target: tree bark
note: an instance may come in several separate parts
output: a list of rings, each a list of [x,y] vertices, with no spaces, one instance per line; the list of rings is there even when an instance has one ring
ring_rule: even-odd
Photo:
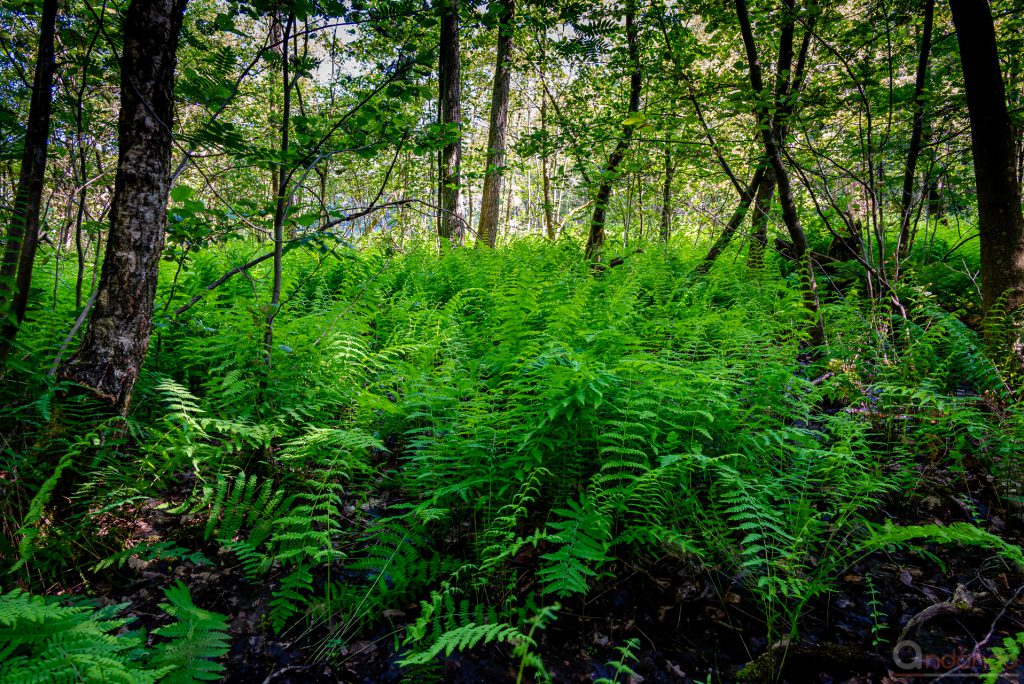
[[[983,306],[987,316],[1000,306],[1011,323],[1018,323],[1024,306],[1024,218],[1021,211],[1021,195],[1016,176],[1014,138],[1007,106],[991,10],[987,0],[949,0],[957,35],[969,114],[977,193]],[[1013,341],[1018,360],[1024,361],[1024,347],[1019,328]]]
[[[623,133],[610,156],[602,174],[602,179],[596,197],[585,252],[586,260],[599,261],[605,240],[605,227],[607,208],[611,193],[613,180],[616,175],[617,168],[624,158],[634,132],[635,123],[623,125]],[[635,18],[635,0],[627,0],[625,18],[628,56],[633,68],[630,79],[630,94],[627,112],[630,118],[639,112],[642,78],[640,64],[638,30]]]
[[[912,242],[911,235],[911,225],[914,182],[916,175],[917,162],[921,152],[924,127],[924,105],[923,100],[926,84],[929,57],[931,50],[934,8],[935,0],[924,0],[924,21],[915,82],[912,129],[903,181],[900,212],[900,232],[897,249],[897,259],[903,259],[909,254]],[[899,278],[898,260],[894,279]]]
[[[265,316],[264,337],[265,360],[269,366],[273,341],[273,326],[277,311],[280,306],[283,276],[284,224],[287,215],[289,200],[287,190],[290,176],[283,165],[274,176],[277,182],[273,232],[274,250],[271,300]],[[292,84],[291,79],[288,47],[289,39],[295,20],[294,15],[289,15],[285,25],[281,47],[283,100],[281,122],[280,145],[282,160],[287,157],[290,143],[289,138]]]
[[[801,224],[788,173],[783,161],[781,150],[781,140],[776,137],[781,127],[777,125],[759,125],[767,119],[767,95],[745,0],[735,0],[735,4],[748,63],[750,83],[759,101],[758,122],[764,149],[775,174],[778,194],[784,220],[793,248],[793,254],[802,272],[802,285],[804,305],[811,317],[810,341],[815,347],[824,344],[824,328],[821,316],[813,265],[808,252],[808,240]],[[780,106],[789,93],[788,79],[786,75],[790,72],[794,55],[793,46],[795,11],[793,0],[783,0],[787,11],[780,38],[775,105]]]
[[[465,222],[461,196],[461,131],[462,119],[460,101],[461,96],[458,0],[441,0],[440,42],[439,49],[439,123],[445,126],[455,126],[458,130],[456,139],[444,146],[439,157],[438,198],[438,233],[441,240],[454,244],[461,244]]]
[[[557,236],[554,221],[554,208],[551,190],[551,182],[548,158],[547,145],[547,139],[545,134],[544,141],[545,147],[542,156],[542,171],[544,214],[545,226],[546,234],[549,240],[555,241]],[[546,133],[546,95],[542,92],[541,118],[542,124],[542,130]]]
[[[661,241],[667,244],[671,236],[672,208],[671,202],[672,194],[672,185],[674,172],[671,151],[667,146],[664,152],[664,181],[662,195],[660,233]]]
[[[123,414],[127,413],[131,393],[146,354],[151,331],[154,299],[166,221],[166,210],[170,180],[171,128],[174,108],[173,91],[177,44],[187,0],[132,1],[127,10],[124,27],[124,46],[121,61],[121,103],[118,126],[119,150],[110,228],[95,304],[84,338],[77,352],[61,367],[60,377],[79,383],[100,398],[110,401]]]
[[[502,16],[499,23],[489,129],[486,173],[482,190],[480,216],[476,244],[495,247],[498,227],[499,204],[504,170],[511,70],[511,56],[513,44],[515,0],[501,0]]]
[[[767,227],[769,215],[776,186],[774,170],[770,167],[765,169],[764,177],[758,189],[754,202],[754,213],[752,223],[752,230],[750,247],[748,253],[748,268],[759,269],[763,267],[764,255],[767,245]]]
[[[747,214],[755,195],[763,185],[766,172],[765,167],[758,167],[750,183],[740,194],[740,202],[726,226],[696,269],[697,274],[703,275],[707,273],[719,255],[728,247]]]
[[[55,68],[54,40],[57,5],[57,0],[44,0],[39,25],[40,34],[21,167],[0,272],[0,315],[4,316],[0,336],[0,363],[4,362],[11,351],[19,327],[25,317],[39,235],[40,212],[48,149],[48,141],[52,104],[52,86]]]

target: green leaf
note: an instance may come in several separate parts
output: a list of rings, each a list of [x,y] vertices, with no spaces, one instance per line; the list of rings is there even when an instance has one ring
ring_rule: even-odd
[[[182,184],[183,185],[177,185],[170,191],[170,198],[177,202],[184,202],[193,196],[194,192],[194,189],[186,185]]]

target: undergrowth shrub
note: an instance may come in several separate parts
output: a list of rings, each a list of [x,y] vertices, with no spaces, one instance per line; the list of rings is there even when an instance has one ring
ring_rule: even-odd
[[[580,600],[621,562],[683,557],[718,569],[717,580],[754,598],[771,641],[798,636],[808,603],[830,590],[848,565],[871,550],[922,540],[979,544],[988,533],[975,527],[888,529],[878,512],[886,496],[913,488],[921,461],[955,468],[972,458],[1008,473],[1019,467],[1024,428],[1019,407],[976,334],[919,289],[904,294],[914,313],[908,322],[854,294],[825,303],[829,343],[815,363],[799,356],[806,315],[797,286],[770,273],[718,268],[698,279],[678,253],[652,249],[603,272],[593,273],[572,244],[522,240],[500,250],[415,250],[403,255],[372,250],[290,251],[272,350],[262,348],[268,272],[262,266],[210,293],[182,316],[169,315],[222,272],[249,259],[244,244],[199,254],[158,321],[152,354],[127,422],[84,430],[87,405],[57,398],[59,386],[41,374],[53,345],[20,359],[24,384],[4,390],[3,420],[19,422],[2,457],[6,515],[4,561],[28,582],[69,571],[85,557],[96,569],[121,567],[131,555],[202,564],[223,554],[237,562],[247,580],[267,586],[269,626],[319,638],[318,657],[339,649],[384,616],[418,604],[412,625],[396,638],[404,664],[420,673],[452,651],[499,644],[513,664],[543,678],[540,632],[554,617],[554,602]],[[137,510],[150,504],[182,519],[181,531],[140,544],[124,535],[95,535],[68,558],[62,536],[88,536],[90,514]],[[628,675],[631,650],[621,650],[615,672]],[[72,509],[55,526],[57,508]]]
[[[167,602],[159,605],[174,621],[152,632],[163,639],[146,651],[143,631],[124,631],[130,620],[119,616],[130,604],[120,604],[97,608],[86,605],[63,605],[52,599],[30,595],[19,589],[0,596],[0,682],[15,684],[27,682],[57,682],[61,681],[186,684],[215,680],[222,677],[225,667],[216,660],[227,654],[229,637],[226,616],[196,607],[185,584],[179,583],[164,590]]]

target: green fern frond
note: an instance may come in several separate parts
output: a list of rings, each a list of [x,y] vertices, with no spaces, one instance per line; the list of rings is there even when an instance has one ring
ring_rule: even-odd
[[[592,500],[582,494],[579,503],[569,499],[567,508],[553,511],[564,519],[548,523],[553,532],[548,539],[559,546],[555,551],[543,555],[542,559],[546,561],[538,573],[541,582],[543,594],[553,593],[559,596],[586,593],[590,580],[597,577],[599,573],[595,568],[613,560],[608,554],[611,542],[611,519],[595,506]]]
[[[168,642],[157,644],[152,664],[157,669],[170,668],[170,673],[161,681],[165,684],[190,684],[221,679],[225,668],[219,661],[229,650],[228,620],[224,615],[199,608],[193,602],[187,587],[181,581],[165,590],[167,601],[159,606],[177,621],[154,630],[154,634],[169,638]]]

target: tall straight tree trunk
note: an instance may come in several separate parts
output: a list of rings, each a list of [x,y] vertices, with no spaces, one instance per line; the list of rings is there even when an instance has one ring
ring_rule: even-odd
[[[934,8],[935,0],[924,0],[924,21],[915,82],[912,129],[903,181],[900,212],[900,232],[897,249],[897,259],[903,259],[909,254],[911,246],[911,227],[914,181],[916,177],[917,162],[921,152],[924,127],[924,97],[932,36]],[[899,278],[899,261],[893,278]]]
[[[281,299],[283,271],[284,224],[287,215],[289,175],[283,166],[278,171],[275,177],[277,184],[275,191],[276,198],[273,231],[274,250],[272,291],[270,305],[266,313],[264,331],[264,343],[266,362],[270,363],[273,340],[273,325]],[[286,159],[289,148],[289,136],[291,105],[291,81],[288,45],[295,18],[290,14],[284,27],[283,40],[281,46],[283,103],[282,108],[280,142],[281,158]]]
[[[60,377],[79,383],[98,397],[112,402],[123,415],[127,412],[132,390],[146,354],[151,331],[154,300],[166,222],[166,210],[170,183],[171,129],[174,108],[173,91],[177,45],[187,0],[135,0],[127,8],[124,27],[124,44],[121,62],[121,102],[118,126],[119,150],[109,236],[93,312],[79,350],[60,368]]]
[[[542,91],[541,119],[542,123],[542,129],[545,133],[544,142],[545,147],[542,157],[542,171],[544,214],[545,226],[546,234],[549,240],[553,241],[557,238],[554,220],[554,207],[551,189],[551,184],[546,135],[546,96]]]
[[[781,140],[776,138],[780,125],[759,125],[764,151],[775,173],[778,194],[783,216],[793,247],[793,253],[801,271],[801,275],[804,305],[811,317],[810,341],[813,346],[821,346],[824,342],[824,328],[821,316],[813,265],[808,254],[808,240],[801,224],[788,173],[783,160],[780,146]],[[745,0],[734,0],[747,58],[751,85],[760,103],[758,119],[759,123],[767,120],[765,97],[767,93],[763,81],[762,73]],[[777,67],[776,107],[788,97],[787,75],[791,70],[794,55],[793,46],[795,11],[793,0],[784,0],[786,12],[781,34]]]
[[[105,17],[101,14],[97,28],[93,35],[86,52],[76,102],[76,133],[75,137],[77,169],[79,188],[74,237],[77,261],[75,292],[76,309],[81,309],[83,302],[83,294],[86,257],[86,246],[83,242],[83,224],[85,216],[88,193],[87,178],[87,149],[84,138],[84,99],[89,80],[88,76],[92,52],[102,31]]]
[[[507,128],[514,26],[514,0],[499,0],[502,8],[502,15],[499,23],[489,129],[486,171],[481,199],[480,219],[478,225],[477,244],[494,247],[496,243],[499,209],[505,159],[506,135]]]
[[[612,183],[618,167],[623,160],[633,135],[636,123],[629,123],[623,125],[623,133],[609,158],[602,174],[602,180],[597,192],[585,252],[586,258],[591,261],[599,261],[605,240],[605,226],[607,209],[612,189]],[[627,122],[639,111],[642,79],[640,63],[638,29],[635,16],[636,10],[636,0],[626,0],[625,26],[626,30],[628,56],[633,68],[630,78],[630,91]]]
[[[983,306],[987,314],[1005,297],[1005,312],[1020,323],[1019,309],[1024,306],[1024,218],[1021,211],[1021,196],[1016,174],[1014,138],[1007,106],[991,10],[987,0],[949,0],[957,35],[969,114],[978,206]],[[1024,347],[1018,330],[1015,342],[1018,359],[1024,361]]]
[[[557,237],[556,227],[554,221],[554,202],[551,190],[551,182],[549,156],[549,144],[547,134],[547,106],[548,94],[544,82],[544,69],[545,59],[544,52],[546,45],[546,35],[540,38],[541,44],[540,71],[541,87],[541,108],[540,112],[542,137],[542,182],[545,229],[547,237],[550,241],[555,241]]]
[[[666,146],[664,153],[664,181],[662,195],[660,234],[661,240],[667,244],[671,235],[672,206],[671,202],[672,194],[672,186],[674,171],[672,160],[671,150]]]
[[[44,0],[39,25],[40,35],[21,166],[0,272],[0,312],[2,327],[0,334],[0,364],[6,359],[12,349],[18,328],[25,316],[39,234],[40,212],[47,157],[49,128],[52,105],[52,86],[55,67],[54,37],[58,0]]]
[[[767,245],[767,227],[769,215],[776,186],[774,170],[769,166],[765,171],[761,184],[758,188],[754,202],[754,213],[752,223],[752,230],[750,247],[748,253],[748,267],[755,269],[763,268],[764,255]]]
[[[461,197],[461,130],[462,120],[460,100],[461,96],[458,0],[440,0],[441,13],[439,55],[439,98],[438,115],[440,124],[457,128],[457,135],[453,141],[445,145],[439,154],[438,201],[438,233],[443,242],[461,244],[465,221]]]

